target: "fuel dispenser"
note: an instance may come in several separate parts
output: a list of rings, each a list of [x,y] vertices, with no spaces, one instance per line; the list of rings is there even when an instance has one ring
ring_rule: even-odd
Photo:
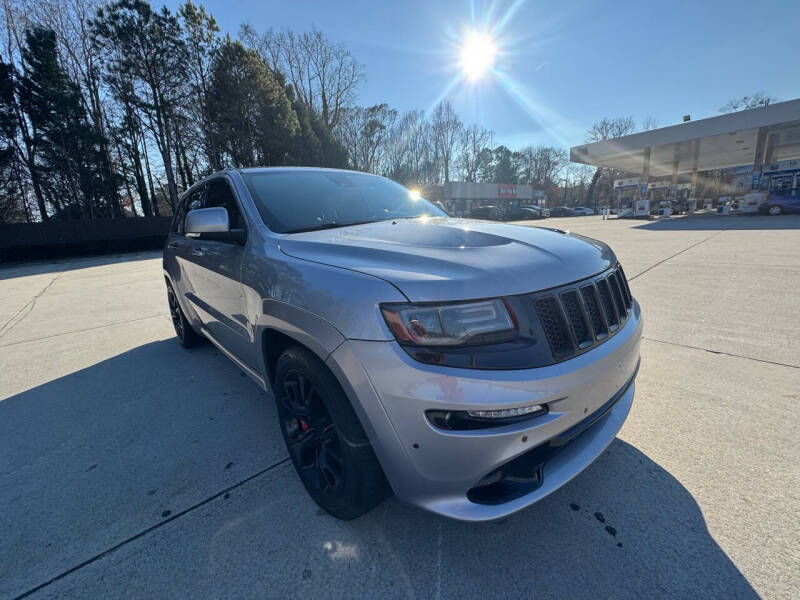
[[[647,188],[647,197],[651,206],[656,207],[659,216],[668,216],[672,213],[671,204],[669,197],[670,181],[658,181],[648,183]]]
[[[695,193],[696,187],[690,183],[682,183],[671,187],[669,192],[672,212],[678,214],[682,214],[688,212],[693,212],[695,208]]]
[[[625,178],[615,180],[613,187],[618,210],[617,214],[619,218],[648,217],[650,212],[649,208],[650,204],[647,195],[646,185],[640,183],[639,177],[635,178]]]

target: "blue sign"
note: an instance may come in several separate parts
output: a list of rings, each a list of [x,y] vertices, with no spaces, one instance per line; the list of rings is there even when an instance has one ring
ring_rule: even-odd
[[[759,186],[761,174],[760,172],[754,171],[752,177],[752,189],[757,189]]]

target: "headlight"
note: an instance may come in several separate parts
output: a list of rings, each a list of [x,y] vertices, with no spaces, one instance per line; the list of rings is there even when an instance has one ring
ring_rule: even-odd
[[[401,344],[410,344],[422,346],[450,346],[476,344],[488,344],[507,341],[516,337],[518,328],[516,317],[504,299],[493,299],[466,303],[433,305],[425,304],[387,304],[380,307],[390,329]]]

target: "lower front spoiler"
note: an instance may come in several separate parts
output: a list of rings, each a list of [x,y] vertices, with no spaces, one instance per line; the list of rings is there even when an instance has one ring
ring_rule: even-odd
[[[591,414],[558,435],[493,470],[467,492],[467,499],[478,504],[491,505],[502,504],[531,493],[542,485],[546,466],[555,456],[586,431],[606,417],[623,397],[634,382],[639,366],[623,387],[611,398]]]
[[[425,508],[439,514],[460,520],[476,522],[500,519],[531,505],[555,491],[587,468],[611,443],[622,426],[631,408],[635,391],[635,383],[632,377],[630,382],[605,413],[547,456],[540,466],[541,476],[533,490],[501,503],[495,504],[474,502],[463,496],[439,499],[425,504]]]

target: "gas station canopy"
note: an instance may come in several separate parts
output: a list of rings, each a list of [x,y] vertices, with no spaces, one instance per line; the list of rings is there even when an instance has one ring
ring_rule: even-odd
[[[800,98],[761,107],[652,130],[612,139],[571,147],[570,158],[572,162],[612,168],[649,177],[669,176],[687,172],[694,173],[716,169],[752,165],[754,173],[760,171],[763,164],[800,157]]]

